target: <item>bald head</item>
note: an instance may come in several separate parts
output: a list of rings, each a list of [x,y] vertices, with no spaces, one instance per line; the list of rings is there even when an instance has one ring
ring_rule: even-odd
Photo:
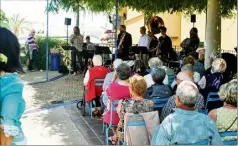
[[[176,80],[178,86],[182,81],[189,81],[193,82],[193,73],[190,71],[181,71],[183,72],[179,72],[176,77]]]
[[[33,36],[34,36],[36,32],[35,33],[35,29],[33,29],[30,31],[30,35]]]

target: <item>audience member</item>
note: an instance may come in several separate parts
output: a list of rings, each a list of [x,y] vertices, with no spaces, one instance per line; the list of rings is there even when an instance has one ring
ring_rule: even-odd
[[[145,75],[145,71],[146,69],[144,63],[140,60],[136,60],[133,66],[132,67],[132,71],[133,75],[138,74],[136,75],[144,76]]]
[[[228,83],[225,84],[220,87],[219,93],[220,99],[224,102],[224,106],[220,108],[216,109],[213,109],[213,110],[209,112],[208,116],[213,119],[216,123],[216,127],[217,127],[219,132],[233,131],[237,131],[237,101],[238,89],[237,85],[238,83],[237,79],[233,79]],[[237,136],[233,137],[225,137],[224,140],[232,140],[237,139]]]
[[[199,54],[196,52],[192,52],[191,54],[190,52],[190,57],[192,57],[193,58],[195,63],[194,66],[194,71],[199,73],[201,77],[204,75],[205,69],[203,64],[198,61],[199,59]]]
[[[157,57],[152,57],[154,58],[151,58],[148,62],[150,69],[156,68],[157,67],[161,68],[165,70],[166,74],[165,78],[163,82],[166,85],[168,85],[168,75],[174,75],[174,71],[171,69],[165,66],[163,66],[163,62]],[[145,82],[146,80],[147,86],[148,88],[152,86],[154,83],[153,79],[152,78],[151,74],[148,74],[144,76]]]
[[[142,76],[141,76],[136,75],[129,79],[130,85],[131,83],[129,90],[130,88],[131,99],[127,99],[121,100],[117,108],[117,110],[120,120],[118,124],[117,131],[117,135],[120,140],[123,139],[124,135],[124,115],[127,113],[143,113],[153,111],[154,107],[154,105],[153,101],[146,99],[143,98],[145,92],[147,88],[146,83]]]
[[[126,99],[130,97],[129,86],[130,86],[129,82],[129,78],[131,75],[131,71],[129,66],[123,63],[116,68],[116,73],[119,80],[116,84],[116,82],[110,84],[107,90],[107,93],[110,99],[110,101],[107,107],[108,107],[107,111],[104,116],[104,123],[110,124],[110,103],[112,103],[112,101],[117,100]],[[113,111],[112,114],[112,123],[113,125],[117,125],[119,121],[119,119],[118,115],[116,111]],[[116,127],[112,127],[113,136],[108,139],[114,144],[112,145],[117,144],[113,142],[115,142],[117,138],[116,135]],[[118,92],[119,91],[121,92]]]
[[[227,65],[224,59],[220,58],[218,58],[213,61],[211,69],[211,73],[204,76],[201,79],[198,83],[198,84],[200,88],[200,93],[204,96],[205,100],[206,101],[208,93],[211,92],[217,92],[222,84],[224,84],[224,78],[223,73],[225,72]]]
[[[160,118],[161,121],[163,121],[163,119],[164,119],[170,114],[174,112],[173,109],[174,108],[176,107],[176,95],[175,95],[171,97],[170,97],[168,101],[163,108],[162,111]],[[178,87],[180,83],[184,81],[188,81],[193,82],[193,76],[191,72],[187,71],[182,71],[184,72],[180,72],[176,77],[176,82]],[[204,98],[199,92],[197,98],[197,99],[195,103],[194,109],[202,110],[204,107]]]
[[[204,75],[211,74],[211,70],[213,61],[218,58],[219,58],[219,53],[215,52],[212,52],[209,57],[210,61],[211,67],[207,69],[204,73]]]
[[[0,110],[1,122],[0,133],[1,137],[0,144],[3,145],[26,145],[26,139],[23,132],[21,124],[21,118],[25,110],[25,101],[23,97],[23,91],[24,85],[19,76],[16,72],[20,73],[24,71],[23,70],[20,64],[19,55],[20,57],[20,45],[16,36],[10,31],[5,28],[0,27],[0,84],[0,92],[1,106]]]
[[[209,140],[211,145],[223,145],[222,141],[215,124],[209,117],[203,114],[196,111],[194,106],[195,106],[199,92],[197,86],[193,83],[189,81],[183,81],[178,87],[176,93],[176,107],[178,107],[174,109],[175,112],[167,117],[161,124],[155,141],[156,145],[177,145],[190,144],[195,143],[200,141]]]
[[[97,107],[101,107],[100,97],[102,93],[103,90],[102,87],[95,87],[94,79],[104,79],[107,74],[109,71],[109,69],[103,66],[102,65],[102,57],[99,55],[95,55],[93,58],[93,63],[94,67],[93,67],[86,72],[84,79],[84,85],[86,88],[85,100],[86,102],[90,101],[95,100],[96,106]],[[94,107],[95,112],[97,111]]]
[[[113,81],[113,77],[116,72],[115,72],[118,66],[123,63],[123,60],[119,59],[115,59],[113,63],[113,65],[114,71],[111,72],[106,75],[103,86],[102,100],[104,105],[106,106],[108,102],[108,96],[106,91],[108,87]],[[115,82],[118,82],[118,79],[116,79]]]
[[[181,71],[189,71],[193,73],[193,78],[195,83],[198,83],[199,82],[201,78],[200,79],[200,74],[198,72],[194,71],[194,66],[191,64],[188,64],[184,65],[181,69]]]
[[[173,95],[173,93],[170,87],[169,86],[164,84],[163,81],[166,75],[166,73],[164,69],[160,68],[157,67],[157,68],[152,69],[151,75],[153,80],[155,83],[155,84],[148,88],[144,95],[144,98],[147,99],[152,99],[154,97],[169,97]]]
[[[226,62],[227,66],[226,70],[223,74],[223,75],[225,79],[224,83],[225,82],[226,83],[233,79],[234,76],[237,72],[237,58],[234,54],[228,53],[223,53],[221,54],[221,58],[223,58]]]

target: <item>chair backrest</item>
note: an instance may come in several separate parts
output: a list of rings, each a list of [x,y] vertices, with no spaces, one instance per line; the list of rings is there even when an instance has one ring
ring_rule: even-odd
[[[96,87],[102,87],[104,83],[104,79],[98,78],[96,79],[94,79],[94,83]]]
[[[111,104],[110,105],[110,125],[112,125],[113,111],[116,111],[116,109],[120,101],[121,100],[112,100]]]
[[[182,144],[176,143],[176,145],[210,145],[210,139],[205,139],[207,140],[202,140],[194,143]],[[155,131],[152,138],[151,143],[151,145],[156,145],[156,139],[158,135],[160,127],[161,126],[158,126]]]
[[[217,92],[210,92],[207,97],[206,105],[205,106],[205,110],[207,110],[208,104],[210,102],[217,102],[221,101],[219,96]]]
[[[168,85],[170,86],[172,84],[175,79],[175,75],[168,75]]]
[[[160,97],[162,98],[158,97],[153,97],[155,98],[152,98],[153,103],[154,101],[154,108],[155,110],[162,109],[169,99],[169,97],[162,97],[164,98]]]
[[[221,137],[229,137],[234,136],[235,137],[236,135],[236,139],[232,140],[224,140],[223,143],[225,145],[237,145],[237,131],[228,131],[226,132],[221,132],[219,133]]]

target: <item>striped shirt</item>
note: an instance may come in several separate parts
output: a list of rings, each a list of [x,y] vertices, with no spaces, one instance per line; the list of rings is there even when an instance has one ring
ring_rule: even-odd
[[[26,44],[27,45],[30,47],[32,47],[32,49],[37,49],[38,47],[37,43],[36,42],[35,37],[30,35],[27,39]]]

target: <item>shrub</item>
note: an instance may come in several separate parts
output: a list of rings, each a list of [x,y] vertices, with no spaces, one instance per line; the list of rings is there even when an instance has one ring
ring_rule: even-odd
[[[41,69],[45,70],[46,68],[46,38],[44,37],[38,37],[36,38],[38,43],[39,49],[38,56],[39,54],[39,65],[40,69]],[[48,55],[50,61],[50,50],[55,48],[59,45],[66,45],[66,41],[60,39],[52,38],[49,37],[48,40],[49,56]]]

